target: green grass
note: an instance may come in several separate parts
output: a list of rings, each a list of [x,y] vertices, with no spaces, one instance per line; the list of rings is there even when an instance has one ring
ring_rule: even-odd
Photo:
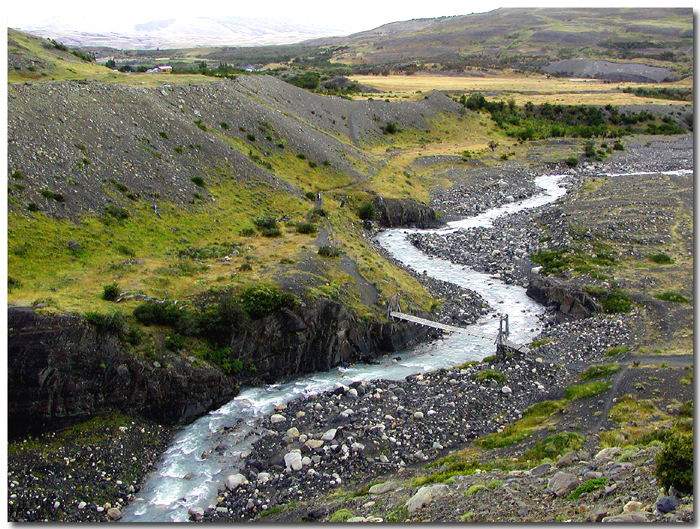
[[[566,499],[569,501],[578,500],[582,494],[592,492],[605,486],[607,483],[608,478],[602,477],[600,478],[595,478],[587,481],[574,489],[571,494],[568,495]]]
[[[607,381],[595,381],[580,385],[572,386],[565,389],[565,398],[569,400],[575,400],[594,397],[611,388],[611,382]]]
[[[532,435],[536,429],[540,428],[550,416],[564,407],[565,403],[558,401],[546,400],[535,404],[523,412],[523,418],[513,423],[508,424],[503,431],[494,433],[474,441],[474,445],[487,449],[506,447],[521,441]]]
[[[677,303],[681,303],[683,304],[691,302],[691,300],[680,294],[673,292],[663,292],[665,293],[655,295],[654,297],[660,300],[665,301]]]
[[[473,380],[480,382],[487,380],[491,380],[498,383],[502,383],[506,381],[506,376],[501,372],[497,370],[491,369],[485,369],[481,371],[472,375]]]
[[[621,370],[621,366],[616,363],[610,363],[606,364],[593,365],[586,369],[580,376],[580,380],[584,381],[593,379],[606,377],[618,372]]]
[[[617,355],[625,353],[631,350],[632,349],[628,346],[618,346],[609,349],[605,352],[606,356],[610,357],[617,356]]]
[[[547,458],[552,460],[566,453],[577,450],[583,445],[585,439],[582,435],[572,432],[562,432],[548,437],[539,441],[524,453],[523,460],[540,461]]]
[[[334,512],[329,521],[331,523],[338,523],[345,522],[355,515],[347,509],[343,508]]]

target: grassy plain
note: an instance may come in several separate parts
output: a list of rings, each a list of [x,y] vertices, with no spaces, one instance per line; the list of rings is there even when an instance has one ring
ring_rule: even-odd
[[[692,79],[688,78],[678,82],[661,84],[612,83],[599,80],[556,78],[548,77],[542,75],[525,75],[512,73],[486,74],[482,76],[421,73],[410,75],[394,75],[382,76],[368,75],[360,76],[354,75],[349,78],[354,82],[381,90],[383,94],[365,94],[365,98],[371,97],[378,99],[391,95],[400,99],[418,99],[431,90],[466,92],[476,91],[484,92],[488,99],[497,98],[514,99],[517,104],[521,105],[528,101],[537,104],[543,103],[604,105],[609,103],[615,105],[648,104],[669,104],[668,100],[645,98],[622,92],[622,88],[642,86],[646,88],[659,87],[692,89]]]

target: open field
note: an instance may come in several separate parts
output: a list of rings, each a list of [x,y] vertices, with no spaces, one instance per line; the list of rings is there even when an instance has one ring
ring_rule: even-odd
[[[490,92],[501,97],[512,98],[520,105],[528,101],[538,104],[546,102],[565,104],[609,104],[620,105],[643,104],[669,104],[668,100],[645,98],[622,92],[621,88],[642,86],[646,88],[659,87],[693,89],[692,79],[686,79],[673,83],[658,84],[612,83],[599,80],[555,78],[541,76],[510,73],[500,75],[486,75],[482,77],[466,75],[461,76],[421,73],[412,75],[395,75],[381,76],[367,75],[350,77],[352,81],[403,97],[407,96],[411,99],[419,99],[423,93],[433,90],[465,92],[475,91]]]

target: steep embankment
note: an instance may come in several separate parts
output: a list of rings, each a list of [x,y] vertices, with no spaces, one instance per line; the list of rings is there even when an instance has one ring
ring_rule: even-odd
[[[328,182],[346,184],[360,178],[370,160],[365,153],[353,145],[377,140],[388,121],[405,127],[427,128],[426,119],[444,111],[458,112],[458,105],[439,93],[422,100],[398,105],[384,102],[351,101],[314,95],[271,77],[252,76],[215,84],[150,88],[94,83],[40,83],[29,85],[11,85],[8,89],[8,169],[22,183],[11,190],[10,206],[12,211],[24,211],[30,203],[49,214],[74,218],[88,212],[99,212],[105,205],[116,204],[128,207],[139,201],[162,201],[184,206],[196,201],[198,195],[207,196],[207,189],[191,180],[198,177],[209,183],[214,167],[224,167],[223,178],[233,178],[239,182],[265,182],[294,194],[328,187]],[[292,165],[297,154],[315,165],[317,172],[302,172]]]

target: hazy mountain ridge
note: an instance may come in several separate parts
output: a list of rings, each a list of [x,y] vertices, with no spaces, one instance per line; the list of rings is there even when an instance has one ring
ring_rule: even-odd
[[[307,39],[346,33],[348,29],[341,24],[330,26],[321,26],[297,21],[277,19],[263,19],[229,16],[227,17],[183,17],[151,21],[113,30],[99,29],[92,31],[78,31],[72,23],[62,19],[51,19],[35,25],[18,28],[34,35],[54,39],[70,46],[105,46],[124,49],[144,49],[210,46],[287,44]]]

